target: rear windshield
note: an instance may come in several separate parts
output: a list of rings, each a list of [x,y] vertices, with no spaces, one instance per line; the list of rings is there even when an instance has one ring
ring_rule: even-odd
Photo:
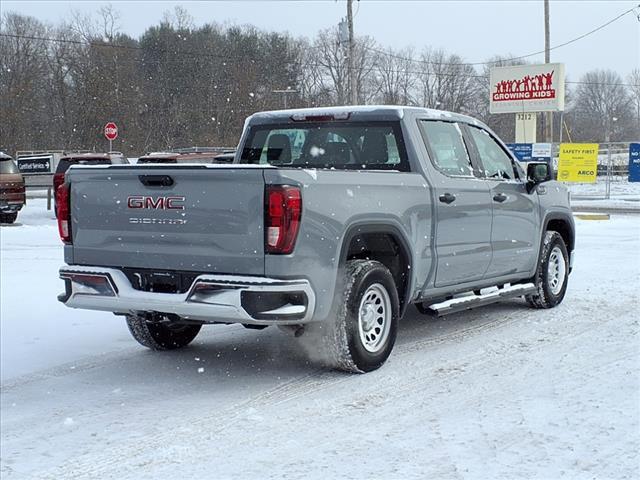
[[[19,171],[15,163],[12,159],[0,159],[0,173],[3,174],[15,174],[19,173]]]
[[[389,170],[410,171],[399,123],[395,122],[335,123],[268,125],[252,127],[242,152],[241,162],[252,164],[267,164],[284,167]]]

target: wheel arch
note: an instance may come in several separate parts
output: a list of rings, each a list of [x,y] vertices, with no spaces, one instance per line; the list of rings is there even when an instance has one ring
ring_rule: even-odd
[[[544,236],[545,232],[550,230],[557,231],[562,237],[569,252],[573,251],[575,247],[575,229],[573,220],[570,214],[561,213],[550,213],[545,218],[542,234]]]
[[[540,242],[539,249],[535,266],[536,270],[540,261],[544,245],[544,239],[547,231],[557,231],[564,240],[570,258],[575,247],[575,225],[571,214],[560,212],[553,212],[548,214],[544,218],[543,227],[540,233]],[[571,265],[570,263],[569,271],[571,272]]]
[[[339,269],[343,268],[349,260],[358,258],[376,260],[383,264],[390,270],[397,288],[400,302],[400,317],[402,317],[406,309],[411,302],[411,294],[414,282],[413,275],[414,260],[409,241],[400,226],[386,221],[363,221],[350,225],[347,229],[341,245]]]

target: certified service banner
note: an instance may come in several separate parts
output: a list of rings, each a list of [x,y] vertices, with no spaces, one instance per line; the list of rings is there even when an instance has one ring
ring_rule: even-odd
[[[569,182],[592,183],[596,182],[598,154],[599,148],[599,144],[575,143],[564,143],[560,145],[558,164],[558,174],[557,179],[560,181]]]

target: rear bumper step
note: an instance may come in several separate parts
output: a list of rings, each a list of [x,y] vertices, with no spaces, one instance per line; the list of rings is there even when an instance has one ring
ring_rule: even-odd
[[[514,298],[534,293],[537,291],[535,285],[531,283],[514,285],[496,290],[482,295],[473,295],[455,298],[439,303],[429,305],[428,310],[435,315],[441,316],[491,304],[510,298]]]
[[[315,295],[309,282],[305,279],[285,280],[260,277],[204,274],[197,276],[186,293],[161,293],[136,290],[123,272],[117,269],[85,266],[69,266],[60,268],[60,278],[65,280],[66,291],[57,298],[68,307],[112,312],[116,313],[155,312],[174,314],[184,318],[212,323],[238,323],[258,325],[285,324],[299,324],[311,321],[315,306]]]

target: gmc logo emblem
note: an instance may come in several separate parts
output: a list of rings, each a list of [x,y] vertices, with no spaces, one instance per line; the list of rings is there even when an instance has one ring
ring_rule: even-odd
[[[184,196],[166,196],[168,197],[161,196],[157,197],[140,195],[135,195],[127,197],[127,204],[128,208],[137,209],[153,209],[176,210],[184,210],[185,208],[184,204],[185,198]]]

